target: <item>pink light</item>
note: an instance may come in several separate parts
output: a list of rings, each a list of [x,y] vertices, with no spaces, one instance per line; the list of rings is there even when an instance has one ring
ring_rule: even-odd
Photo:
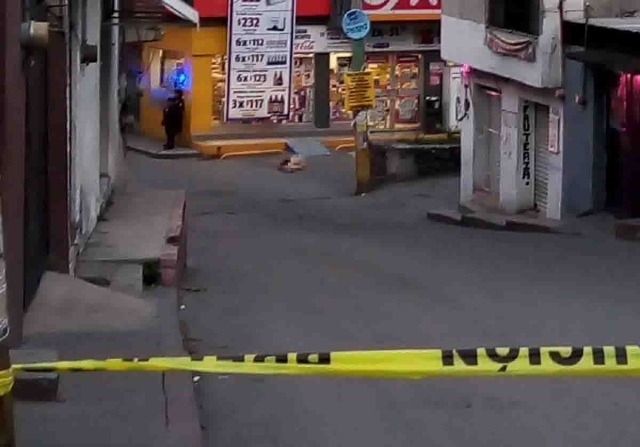
[[[467,64],[463,64],[461,69],[464,85],[468,87],[470,83],[471,67],[471,66]]]

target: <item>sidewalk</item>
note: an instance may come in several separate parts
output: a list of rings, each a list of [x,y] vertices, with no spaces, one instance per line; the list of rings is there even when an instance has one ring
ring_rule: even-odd
[[[162,142],[151,139],[140,135],[134,132],[129,132],[126,137],[126,141],[127,149],[157,159],[172,159],[195,158],[199,158],[203,155],[198,151],[194,149],[179,146],[172,150],[165,150]]]
[[[196,447],[202,446],[202,435],[198,417],[191,373],[168,373],[163,381],[160,373],[119,373],[62,373],[60,379],[59,401],[48,403],[16,402],[16,413],[18,446],[57,447],[61,446]],[[129,296],[63,275],[48,272],[44,277],[37,296],[25,320],[25,342],[23,349],[56,349],[60,359],[83,359],[117,357],[184,355],[177,315],[178,304],[175,289],[159,288],[143,293],[140,297]]]
[[[145,189],[129,186],[128,188],[117,190],[112,198],[113,204],[107,208],[78,259],[77,272],[78,276],[97,284],[110,283],[119,273],[126,277],[121,279],[127,282],[138,281],[138,286],[142,288],[143,274],[147,282],[160,283],[166,286],[177,285],[186,264],[186,241],[187,237],[186,206],[186,196],[184,191]]]
[[[186,194],[179,190],[148,190],[130,184],[117,188],[78,260],[75,273],[82,279],[50,272],[44,275],[35,298],[25,317],[23,351],[44,351],[61,360],[166,356],[185,356],[179,324],[178,286],[186,264]],[[191,373],[122,373],[60,373],[57,402],[16,402],[18,445],[57,446],[116,446],[201,447],[202,439]],[[144,288],[145,284],[165,284],[173,287],[155,286]]]
[[[616,239],[617,228],[625,221],[618,221],[610,214],[603,212],[588,216],[567,218],[560,221],[541,217],[534,211],[513,215],[509,215],[490,208],[485,208],[469,203],[454,207],[434,209],[428,212],[427,217],[434,222],[487,230],[550,234],[561,234],[575,236],[583,236],[592,239]]]

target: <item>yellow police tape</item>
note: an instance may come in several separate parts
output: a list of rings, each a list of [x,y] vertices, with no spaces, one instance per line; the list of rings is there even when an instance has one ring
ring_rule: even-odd
[[[519,376],[587,376],[640,375],[640,345],[622,346],[487,348],[448,350],[407,350],[299,353],[171,357],[67,361],[17,365],[12,366],[13,373],[23,372],[145,371],[152,372],[187,371],[200,373],[269,375],[312,375],[418,379],[428,377]],[[0,377],[0,395],[10,391],[13,382],[11,373],[3,371]]]

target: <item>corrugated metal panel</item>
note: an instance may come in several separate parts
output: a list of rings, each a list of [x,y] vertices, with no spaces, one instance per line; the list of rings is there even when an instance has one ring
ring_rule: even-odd
[[[199,14],[194,8],[182,0],[122,0],[121,7],[117,12],[120,19],[125,22],[130,21],[163,21],[175,17],[191,22],[198,25],[199,23]]]
[[[550,154],[548,146],[549,136],[549,107],[537,103],[536,108],[535,160],[535,181],[534,185],[535,195],[535,204],[537,209],[546,214],[548,206],[548,192],[550,164]]]

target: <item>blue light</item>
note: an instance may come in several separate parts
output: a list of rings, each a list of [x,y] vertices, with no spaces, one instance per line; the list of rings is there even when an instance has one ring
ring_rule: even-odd
[[[180,89],[182,90],[187,89],[189,79],[187,75],[182,68],[178,68],[172,71],[170,76],[170,80],[174,89]]]

